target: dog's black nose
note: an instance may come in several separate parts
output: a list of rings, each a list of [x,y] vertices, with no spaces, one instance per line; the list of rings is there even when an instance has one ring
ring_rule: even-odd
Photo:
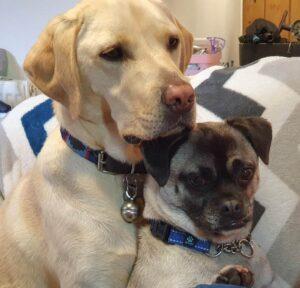
[[[233,199],[229,200],[225,200],[221,205],[220,209],[221,211],[221,215],[224,216],[231,218],[238,219],[243,217],[243,204],[237,200]]]

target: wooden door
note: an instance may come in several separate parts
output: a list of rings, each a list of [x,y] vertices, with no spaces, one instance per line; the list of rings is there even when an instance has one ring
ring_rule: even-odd
[[[248,26],[256,19],[261,18],[265,18],[265,0],[246,0],[244,1],[243,2],[243,9],[244,13],[243,18],[243,22],[244,32]]]
[[[279,25],[282,18],[282,16],[285,10],[290,11],[290,0],[266,0],[266,4],[265,17],[268,20],[274,23],[278,26]],[[289,39],[290,33],[286,31],[282,32],[281,36]],[[290,13],[289,13],[287,18],[286,20],[286,24],[290,25]]]

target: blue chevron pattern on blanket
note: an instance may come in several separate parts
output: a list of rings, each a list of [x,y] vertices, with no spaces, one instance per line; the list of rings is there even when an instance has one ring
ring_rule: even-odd
[[[45,123],[49,120],[54,116],[52,106],[52,101],[53,100],[49,99],[43,102],[27,113],[21,119],[24,130],[30,145],[35,155],[37,156],[41,150],[47,137],[47,133],[44,127]]]

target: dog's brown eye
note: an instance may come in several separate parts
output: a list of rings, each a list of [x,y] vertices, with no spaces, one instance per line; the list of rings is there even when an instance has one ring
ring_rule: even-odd
[[[233,177],[235,177],[240,185],[244,185],[248,183],[253,177],[255,169],[253,165],[250,163],[245,162],[239,159],[235,159],[232,164],[232,169]]]
[[[100,56],[101,57],[106,60],[109,61],[119,61],[123,60],[124,56],[124,53],[122,48],[120,47],[115,47],[101,53]]]
[[[253,176],[253,169],[249,168],[245,168],[241,169],[239,177],[239,181],[243,182],[247,182],[251,180]]]
[[[179,38],[177,37],[172,36],[172,37],[169,38],[168,48],[171,50],[173,50],[177,49],[178,46],[180,41],[179,42]]]
[[[205,168],[200,168],[200,169],[199,173],[190,173],[188,176],[188,183],[195,188],[199,188],[204,186],[208,186],[210,184],[214,181],[214,176],[212,170],[209,168],[203,167]]]

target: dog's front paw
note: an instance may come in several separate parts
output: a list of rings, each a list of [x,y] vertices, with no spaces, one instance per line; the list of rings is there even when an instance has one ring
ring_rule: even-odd
[[[254,283],[254,276],[252,272],[248,269],[238,265],[231,265],[225,267],[221,270],[216,278],[215,283],[220,284],[228,284],[244,286],[248,288],[252,287]]]

